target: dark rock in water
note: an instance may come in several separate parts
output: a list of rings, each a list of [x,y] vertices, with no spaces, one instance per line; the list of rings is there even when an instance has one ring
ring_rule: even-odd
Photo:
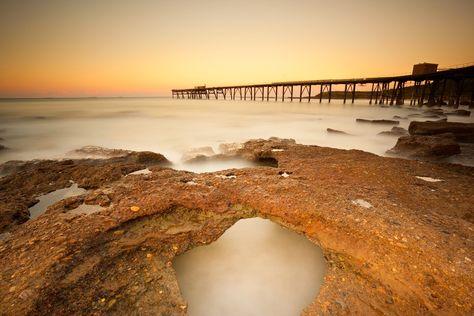
[[[379,119],[373,120],[357,118],[356,121],[356,122],[363,123],[382,124],[387,125],[398,125],[399,123],[399,121],[393,120]]]
[[[351,135],[347,133],[346,132],[330,128],[327,128],[327,132],[333,134],[338,134],[347,135]]]
[[[431,115],[429,114],[433,115],[431,114],[438,115],[443,115],[444,113],[443,109],[439,108],[433,108],[431,109],[425,110],[425,111],[421,113],[427,115],[425,114]]]
[[[135,162],[141,164],[160,164],[165,165],[171,163],[161,154],[148,151],[143,151],[141,152],[133,152],[128,156],[135,158]]]
[[[472,111],[460,109],[456,109],[458,110],[455,110],[451,112],[447,112],[444,114],[448,115],[465,116],[470,116],[471,112]]]
[[[421,114],[417,113],[415,114],[409,114],[408,117],[412,117],[429,118],[440,118],[440,116],[436,114]]]
[[[394,118],[393,119],[397,120],[402,119],[407,119],[407,117],[403,117],[396,115],[392,117]]]
[[[474,123],[447,122],[411,122],[408,130],[411,135],[435,135],[447,133],[451,133],[455,136],[458,141],[465,142],[474,142]]]
[[[424,136],[412,135],[400,137],[394,147],[386,153],[416,158],[438,158],[447,157],[461,153],[459,144],[457,143],[453,134],[447,133],[434,136]]]
[[[0,150],[4,150],[8,148],[7,147],[3,145],[0,144]]]
[[[379,133],[378,134],[378,135],[391,136],[403,136],[408,135],[408,130],[407,130],[404,128],[395,126],[389,131],[383,131]]]

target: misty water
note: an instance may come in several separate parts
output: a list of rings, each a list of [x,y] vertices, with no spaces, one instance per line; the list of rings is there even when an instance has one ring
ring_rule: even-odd
[[[283,228],[269,220],[255,218],[241,220],[230,228],[215,242],[209,245],[195,248],[176,258],[173,265],[177,273],[178,282],[183,296],[188,303],[188,315],[193,316],[206,316],[271,315],[275,316],[297,315],[315,299],[327,269],[321,249],[303,236]]]
[[[377,135],[380,131],[389,130],[390,126],[355,123],[355,118],[380,119],[391,119],[395,115],[403,117],[425,110],[416,108],[382,107],[368,104],[368,100],[356,100],[355,104],[344,104],[339,100],[320,103],[315,100],[310,103],[262,101],[189,100],[165,98],[112,98],[104,99],[14,100],[0,100],[0,143],[9,149],[0,150],[0,163],[10,160],[24,160],[44,158],[64,158],[67,152],[88,145],[135,150],[148,150],[161,153],[175,163],[175,167],[195,171],[209,171],[234,167],[247,167],[249,162],[239,161],[217,165],[181,164],[181,156],[190,148],[210,146],[217,152],[220,143],[245,141],[254,138],[267,138],[273,136],[285,138],[293,138],[300,143],[347,149],[359,149],[381,155],[396,143],[397,138]],[[472,117],[448,116],[449,121],[473,122]],[[342,130],[354,136],[327,134],[326,128]],[[400,119],[400,126],[407,128],[411,120],[428,120],[423,118]]]

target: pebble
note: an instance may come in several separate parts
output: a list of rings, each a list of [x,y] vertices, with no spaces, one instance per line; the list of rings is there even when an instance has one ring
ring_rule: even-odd
[[[365,208],[369,208],[373,207],[370,203],[362,199],[358,199],[350,201],[355,205],[357,205]]]
[[[414,176],[417,178],[427,182],[440,182],[445,180],[439,179],[428,177],[418,176]]]

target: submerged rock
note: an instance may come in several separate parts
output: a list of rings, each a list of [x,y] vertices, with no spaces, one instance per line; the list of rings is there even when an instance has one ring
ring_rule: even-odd
[[[465,142],[474,142],[474,123],[445,122],[411,122],[408,129],[410,134],[415,135],[437,135],[447,133],[452,133],[458,141]]]
[[[401,136],[408,135],[408,131],[404,128],[395,126],[389,131],[383,131],[379,133],[378,134],[378,135],[391,136]]]
[[[395,120],[377,119],[374,120],[357,118],[355,122],[364,123],[380,124],[387,125],[399,125],[400,122]]]
[[[386,153],[416,158],[434,158],[447,157],[461,153],[459,144],[456,142],[453,134],[448,133],[434,136],[423,136],[413,135],[400,137],[394,147]]]
[[[433,108],[426,110],[422,112],[425,115],[437,115],[441,116],[445,114],[444,113],[443,109],[439,108]]]
[[[351,134],[346,133],[346,132],[330,128],[327,128],[327,132],[331,134],[336,134],[349,135]]]
[[[466,116],[470,116],[471,112],[472,111],[460,109],[459,109],[449,112],[444,113],[447,115]]]
[[[235,143],[225,143],[219,144],[219,146],[218,148],[220,153],[226,155],[236,154],[238,151],[238,150],[243,148],[243,144],[233,142]]]
[[[198,158],[202,158],[209,157],[215,155],[215,153],[212,147],[208,146],[205,147],[193,148],[185,152],[182,157],[182,161],[187,161]]]

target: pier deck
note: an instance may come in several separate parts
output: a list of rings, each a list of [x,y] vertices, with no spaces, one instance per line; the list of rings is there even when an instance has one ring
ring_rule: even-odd
[[[474,66],[463,67],[443,70],[428,74],[365,78],[335,79],[303,81],[279,82],[261,84],[209,87],[202,86],[189,89],[172,89],[172,98],[205,99],[216,99],[220,98],[234,100],[279,100],[283,101],[287,100],[310,101],[314,99],[321,101],[326,98],[330,103],[334,93],[334,85],[344,85],[343,98],[344,104],[349,98],[353,104],[356,94],[357,85],[371,85],[371,90],[367,92],[369,96],[369,104],[404,104],[406,97],[406,89],[410,87],[410,105],[434,104],[446,104],[459,106],[461,102],[461,97],[465,95],[465,91],[472,91],[468,98],[469,105],[473,107],[474,91]]]

